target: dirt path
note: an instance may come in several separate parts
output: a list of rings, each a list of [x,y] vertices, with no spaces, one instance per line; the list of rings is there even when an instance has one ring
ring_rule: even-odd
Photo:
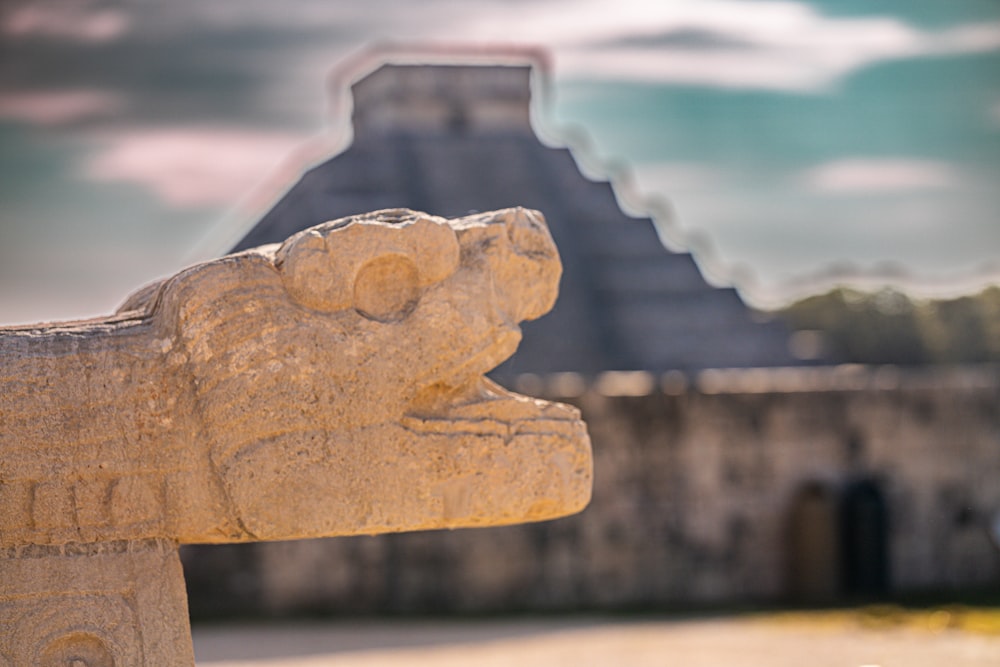
[[[687,667],[848,667],[1000,667],[1000,637],[945,630],[934,633],[904,628],[877,630],[849,627],[783,623],[751,618],[699,620],[569,620],[417,622],[395,621],[307,623],[285,625],[194,627],[195,650],[199,667],[460,667],[476,666],[555,667],[638,667],[676,665]]]

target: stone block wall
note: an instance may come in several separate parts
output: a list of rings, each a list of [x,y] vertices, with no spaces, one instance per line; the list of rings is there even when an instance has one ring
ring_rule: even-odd
[[[590,380],[567,375],[522,378],[523,389],[580,406],[590,429],[595,455],[595,488],[591,506],[575,517],[527,526],[276,543],[239,547],[241,567],[199,576],[199,553],[220,547],[198,547],[185,554],[194,614],[204,608],[198,584],[210,576],[217,587],[236,580],[227,593],[245,612],[247,605],[264,612],[392,613],[635,608],[725,602],[781,600],[796,592],[809,600],[865,591],[865,579],[851,590],[844,541],[861,539],[861,567],[872,560],[872,532],[884,527],[884,582],[889,592],[981,587],[1000,584],[1000,550],[990,539],[988,526],[1000,510],[1000,377],[994,367],[905,371],[893,368],[836,368],[706,371],[691,379],[675,373],[659,378],[644,373],[606,374]],[[850,492],[861,484],[877,496],[857,512],[846,511]],[[821,505],[796,511],[803,498],[819,499]],[[796,588],[794,571],[811,584]]]

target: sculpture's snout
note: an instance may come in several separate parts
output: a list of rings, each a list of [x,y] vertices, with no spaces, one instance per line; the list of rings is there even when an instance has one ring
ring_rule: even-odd
[[[520,321],[537,319],[552,309],[557,297],[562,268],[558,253],[541,214],[535,211],[518,208],[510,211],[507,216],[507,231],[512,257],[508,258],[514,270],[504,272],[512,277],[508,299],[514,302],[510,306],[516,319]]]
[[[462,220],[466,226],[458,228],[463,248],[478,245],[484,247],[498,303],[509,321],[515,323],[538,318],[552,309],[557,297],[562,268],[556,247],[545,224],[542,213],[518,207]]]

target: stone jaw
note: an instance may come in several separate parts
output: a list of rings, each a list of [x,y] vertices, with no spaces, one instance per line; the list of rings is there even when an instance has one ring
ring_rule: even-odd
[[[541,214],[521,208],[449,220],[405,210],[384,211],[326,223],[281,243],[198,265],[132,296],[115,317],[76,323],[0,330],[0,451],[0,616],[17,615],[25,591],[7,590],[7,574],[24,569],[23,559],[34,553],[31,572],[71,569],[92,551],[107,559],[158,563],[160,550],[127,545],[248,541],[515,523],[553,518],[580,510],[590,498],[591,463],[588,437],[576,409],[512,394],[482,376],[513,353],[521,336],[517,322],[543,315],[555,301],[561,267]],[[56,593],[42,581],[34,594],[38,605]],[[122,586],[147,587],[148,573]],[[0,656],[23,650],[0,643]],[[126,544],[112,554],[99,544]]]

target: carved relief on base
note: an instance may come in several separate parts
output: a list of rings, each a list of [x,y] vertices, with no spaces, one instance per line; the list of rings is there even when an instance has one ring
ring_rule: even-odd
[[[129,667],[137,665],[193,665],[183,578],[175,544],[166,540],[137,541],[8,548],[0,556],[0,647],[0,666],[79,667]]]

